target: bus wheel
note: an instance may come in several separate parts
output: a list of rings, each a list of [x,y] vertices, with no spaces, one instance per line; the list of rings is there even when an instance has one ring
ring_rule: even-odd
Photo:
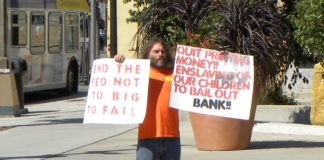
[[[75,67],[70,66],[68,70],[67,77],[65,92],[65,94],[69,94],[76,93],[78,90],[78,82],[77,69],[76,71]]]

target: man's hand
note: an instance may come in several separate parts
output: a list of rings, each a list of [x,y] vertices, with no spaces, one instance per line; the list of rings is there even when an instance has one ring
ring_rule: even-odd
[[[117,55],[114,56],[115,61],[119,63],[120,63],[124,62],[125,58],[125,56],[117,54]]]
[[[228,53],[228,50],[222,50],[221,49],[220,54],[224,54]]]

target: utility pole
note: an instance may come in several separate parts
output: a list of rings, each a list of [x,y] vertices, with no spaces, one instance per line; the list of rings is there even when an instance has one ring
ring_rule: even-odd
[[[118,53],[117,52],[117,9],[116,0],[110,0],[110,54],[111,58]]]
[[[90,69],[92,66],[93,61],[97,58],[96,56],[97,54],[97,47],[96,43],[97,39],[97,33],[99,33],[95,30],[97,30],[97,5],[96,0],[91,0],[91,4],[90,8],[91,14],[90,18],[91,22],[90,27]]]
[[[2,68],[6,68],[8,67],[6,55],[6,22],[6,17],[7,19],[6,12],[6,0],[0,0],[0,69]]]

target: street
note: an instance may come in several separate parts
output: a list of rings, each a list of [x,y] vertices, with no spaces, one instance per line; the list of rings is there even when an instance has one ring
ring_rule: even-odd
[[[81,86],[77,95],[52,97],[39,93],[38,97],[43,96],[48,97],[35,100],[27,100],[25,107],[29,109],[29,113],[15,118],[0,118],[0,127],[4,128],[0,133],[0,160],[23,160],[27,159],[34,160],[42,159],[61,160],[83,160],[95,159],[130,160],[135,159],[136,155],[137,129],[137,124],[126,125],[90,124],[82,125],[87,87]],[[182,160],[195,160],[199,159],[208,160],[216,159],[229,160],[249,160],[253,159],[274,160],[282,159],[283,160],[324,160],[324,135],[302,134],[312,126],[283,123],[258,123],[255,125],[250,146],[247,150],[229,151],[200,151],[196,149],[190,121],[186,120],[182,120],[180,124],[180,129],[182,149]],[[274,133],[269,132],[266,124],[271,124],[278,127],[278,131],[294,127],[298,129],[301,134],[285,134],[280,132]],[[323,126],[319,126],[315,129],[322,130]]]

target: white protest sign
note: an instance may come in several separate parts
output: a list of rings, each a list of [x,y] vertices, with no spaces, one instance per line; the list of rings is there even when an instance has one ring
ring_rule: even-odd
[[[147,103],[148,85],[150,64],[149,60],[143,60],[127,59],[122,63],[118,63],[113,59],[98,59],[93,62],[90,81],[84,115],[84,119],[83,123],[100,123],[121,124],[142,123],[145,116]]]
[[[247,120],[249,119],[251,106],[254,81],[254,72],[253,57],[251,56],[229,53],[223,54],[218,51],[200,48],[178,45],[176,52],[176,57],[172,83],[170,102],[170,107],[171,107],[197,113]]]

